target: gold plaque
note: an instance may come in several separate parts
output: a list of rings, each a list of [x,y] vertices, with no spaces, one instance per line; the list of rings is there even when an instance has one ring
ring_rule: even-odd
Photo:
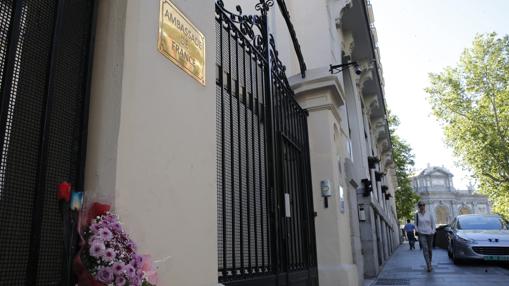
[[[168,0],[160,0],[160,16],[159,25],[158,48],[160,52],[198,81],[205,86],[205,36]]]

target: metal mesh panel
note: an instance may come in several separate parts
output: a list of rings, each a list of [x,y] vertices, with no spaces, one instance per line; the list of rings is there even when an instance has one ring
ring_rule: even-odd
[[[47,172],[46,177],[46,194],[44,204],[38,268],[37,277],[37,285],[53,285],[59,281],[63,267],[63,224],[54,193],[57,185],[64,180],[70,181],[75,187],[77,177],[80,140],[83,102],[83,90],[86,67],[83,56],[87,51],[90,25],[91,1],[68,1],[65,5],[65,12],[62,16],[62,30],[58,32],[59,46],[54,58],[55,64],[52,98],[52,111],[49,116]]]
[[[10,23],[12,16],[12,12],[13,0],[7,1],[1,1],[0,4],[0,92],[2,89],[2,81],[4,73],[4,67],[7,50],[8,44],[8,32],[10,27]]]
[[[283,83],[275,77],[273,88],[275,99],[276,128],[281,135],[281,140],[277,150],[282,162],[282,169],[280,175],[283,192],[289,195],[290,201],[290,217],[281,222],[286,225],[288,236],[288,240],[285,244],[285,253],[288,257],[287,266],[288,271],[296,271],[308,269],[312,264],[310,263],[313,252],[308,245],[308,238],[310,234],[309,213],[310,206],[306,195],[311,191],[306,182],[306,167],[305,163],[306,153],[306,140],[304,134],[304,128],[306,125],[306,115],[294,100],[292,91],[287,89]]]
[[[1,131],[3,135],[2,158],[0,170],[0,190],[1,194],[0,207],[0,276],[1,285],[24,285],[27,268],[32,221],[32,212],[36,185],[41,119],[43,108],[43,97],[46,91],[47,70],[53,25],[54,13],[54,1],[18,1],[16,5],[21,5],[19,19],[20,31],[18,37],[10,90],[8,112],[2,120]]]
[[[0,118],[0,285],[61,285],[64,272],[63,226],[54,191],[58,183],[65,179],[75,182],[80,169],[79,164],[82,130],[84,87],[92,5],[91,1],[20,0],[20,1],[0,1],[0,71],[1,79],[0,88],[2,96]],[[54,22],[60,18],[60,27]],[[63,6],[57,9],[57,2]],[[57,10],[62,12],[57,18]]]
[[[293,279],[292,274],[308,277],[308,285],[316,285],[315,243],[312,216],[312,199],[310,179],[306,113],[297,104],[284,74],[284,67],[276,66],[272,74],[272,88],[268,86],[270,60],[265,55],[269,48],[268,37],[258,38],[249,17],[245,18],[226,11],[219,2],[216,6],[217,69],[216,82],[217,169],[218,203],[218,259],[219,281],[226,284],[250,279],[250,285],[276,285],[280,282],[285,285],[296,285],[301,278]],[[284,218],[284,193],[291,196],[291,218]],[[263,31],[263,19],[257,18],[253,23]],[[236,7],[239,14],[243,9]],[[278,54],[273,50],[269,50],[274,55]],[[282,272],[293,272],[286,275]],[[287,279],[286,283],[280,279]]]
[[[263,102],[261,84],[263,64],[253,58],[252,49],[248,50],[239,35],[233,32],[233,24],[219,16],[216,24],[217,50],[216,58],[217,64],[217,97],[216,106],[218,173],[218,258],[220,281],[232,281],[270,273],[270,237],[266,188],[264,128],[259,105]]]

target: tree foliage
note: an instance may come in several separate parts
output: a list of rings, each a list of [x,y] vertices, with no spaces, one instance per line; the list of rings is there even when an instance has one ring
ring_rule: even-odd
[[[411,148],[407,142],[398,136],[395,132],[400,123],[398,118],[390,113],[388,119],[393,151],[393,158],[395,165],[395,169],[398,185],[398,189],[395,195],[397,213],[399,220],[411,219],[417,202],[420,198],[413,190],[410,177],[412,170],[411,170],[414,165],[414,155]]]
[[[509,217],[509,36],[499,37],[495,33],[475,36],[472,47],[465,49],[456,67],[447,67],[440,73],[430,75],[431,85],[426,90],[434,114],[443,125],[446,141],[460,160],[470,167],[479,185],[479,191],[488,195],[493,203],[493,210],[507,218]]]

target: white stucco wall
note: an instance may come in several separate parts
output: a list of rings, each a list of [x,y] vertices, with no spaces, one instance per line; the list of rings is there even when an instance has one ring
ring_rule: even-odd
[[[207,83],[204,87],[157,51],[159,0],[99,1],[99,11],[92,86],[86,180],[87,201],[98,199],[112,203],[114,211],[118,213],[127,230],[138,244],[141,252],[152,255],[154,260],[167,260],[159,264],[160,285],[183,285],[196,286],[217,285],[216,189],[215,62],[215,41],[214,2],[176,0],[172,1],[206,37],[206,71]]]
[[[294,86],[299,104],[309,112],[308,122],[311,168],[313,187],[313,197],[314,209],[317,213],[315,220],[319,280],[321,286],[338,285],[358,285],[359,281],[357,265],[353,263],[352,242],[351,207],[349,203],[351,194],[351,189],[345,179],[343,161],[348,157],[346,133],[341,123],[341,117],[346,115],[338,108],[344,103],[337,80],[325,70],[315,70],[310,72],[308,77],[303,81],[298,75],[290,79]],[[332,196],[328,198],[328,208],[324,204],[324,199],[321,194],[320,184],[321,180],[331,180]],[[344,199],[344,211],[340,211],[339,186],[343,187]]]
[[[334,117],[327,111],[316,111],[310,113],[308,120],[310,139],[310,148],[313,190],[314,209],[319,214],[315,219],[315,224],[317,243],[318,269],[319,273],[320,285],[357,285],[357,276],[356,267],[353,263],[351,248],[351,235],[349,215],[349,206],[345,202],[345,212],[342,213],[339,208],[337,188],[338,184],[341,184],[344,190],[347,190],[343,182],[339,182],[337,174],[335,150],[333,142],[333,127]],[[320,184],[320,180],[329,179],[332,184],[332,197],[328,198],[328,208],[324,208],[324,198],[321,197]]]

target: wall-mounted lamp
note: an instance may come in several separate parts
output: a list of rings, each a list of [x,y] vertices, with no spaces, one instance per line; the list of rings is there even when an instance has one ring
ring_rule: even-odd
[[[328,198],[332,196],[332,189],[330,180],[326,179],[327,180],[323,180],[320,182],[321,194],[324,199],[324,207],[327,208],[328,208]]]
[[[330,69],[329,70],[331,74],[336,74],[348,68],[348,67],[353,65],[355,73],[358,75],[359,75],[363,72],[362,71],[358,63],[356,62],[350,62],[348,63],[336,65],[330,65]]]
[[[386,175],[384,172],[381,172],[375,171],[375,177],[376,181],[381,182],[383,177]]]
[[[380,159],[376,157],[372,156],[368,156],[368,161],[369,169],[374,169],[376,164],[378,164],[380,161]]]
[[[365,197],[369,196],[372,191],[373,191],[372,184],[371,180],[370,180],[366,178],[364,179],[362,179],[361,182],[363,186],[363,196]]]

